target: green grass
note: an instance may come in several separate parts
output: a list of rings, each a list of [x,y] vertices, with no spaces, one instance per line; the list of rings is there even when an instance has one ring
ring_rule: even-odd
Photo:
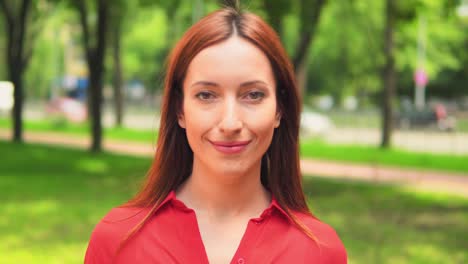
[[[462,132],[462,131],[467,132],[468,132],[468,119],[461,119],[457,120],[457,131]]]
[[[145,172],[150,163],[150,159],[145,159],[104,154],[94,155],[81,151],[71,149],[32,145],[16,145],[0,141],[0,153],[9,153],[3,156],[0,165],[0,220],[0,248],[2,263],[82,263],[82,258],[90,232],[93,227],[106,211],[128,199],[134,191],[141,177]]]
[[[136,189],[150,164],[150,159],[108,154],[93,154],[73,149],[35,145],[19,145],[0,141],[0,153],[5,153],[0,164],[0,248],[2,263],[82,263],[90,232],[101,217],[113,207],[129,199]],[[333,181],[315,177],[304,177],[304,188],[309,204],[316,216],[333,226],[341,237],[348,251],[351,263],[468,263],[468,244],[466,226],[468,222],[468,200],[459,197],[419,193],[393,186],[376,185],[338,180]]]
[[[24,121],[24,131],[39,132],[51,132],[62,133],[68,135],[73,135],[77,136],[88,137],[90,130],[88,123],[75,124],[60,120],[53,120],[35,121],[28,120]],[[157,132],[148,130],[140,130],[125,128],[117,128],[114,127],[110,128],[104,128],[103,137],[115,140],[127,140],[141,142],[146,142],[150,143],[155,141],[157,137]],[[10,119],[0,118],[0,128],[9,129],[12,127]]]
[[[332,145],[316,140],[309,140],[301,143],[301,156],[326,160],[332,160],[353,163],[362,163],[376,165],[394,166],[417,169],[445,171],[468,174],[468,155],[452,155],[412,152],[396,149],[383,149],[376,147],[353,145]]]
[[[333,226],[343,241],[348,252],[350,263],[380,263],[399,264],[416,263],[420,264],[441,263],[468,263],[468,253],[466,249],[468,245],[466,224],[468,220],[468,201],[452,197],[427,193],[419,193],[393,186],[376,185],[338,180],[333,181],[319,178],[307,178],[304,187],[311,210],[317,214],[319,218]]]
[[[346,145],[337,145],[327,144],[317,140],[307,140],[301,143],[301,156],[305,158],[312,158],[346,162],[399,167],[428,170],[435,170],[468,174],[468,155],[450,155],[412,152],[395,149],[383,150],[377,147]],[[65,134],[86,137],[90,134],[87,124],[76,125],[67,123],[57,124],[50,121],[25,121],[25,131],[45,132],[50,131],[57,132]],[[156,141],[157,132],[150,131],[134,130],[126,128],[105,128],[104,137],[115,140],[128,141],[133,141],[151,144]],[[0,118],[0,128],[10,128],[9,120]]]

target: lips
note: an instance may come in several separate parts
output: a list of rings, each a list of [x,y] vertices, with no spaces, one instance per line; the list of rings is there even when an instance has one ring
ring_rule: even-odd
[[[224,154],[236,154],[242,152],[247,146],[251,141],[211,141],[211,142],[215,149],[219,151]]]

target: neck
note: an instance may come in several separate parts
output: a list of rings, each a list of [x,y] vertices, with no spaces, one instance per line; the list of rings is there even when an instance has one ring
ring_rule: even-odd
[[[221,219],[240,216],[258,217],[265,208],[269,205],[271,198],[270,193],[262,186],[260,178],[260,163],[250,170],[237,174],[229,174],[213,171],[201,165],[195,159],[191,176],[181,185],[177,191],[177,198],[193,209],[199,214],[206,214],[213,218]]]

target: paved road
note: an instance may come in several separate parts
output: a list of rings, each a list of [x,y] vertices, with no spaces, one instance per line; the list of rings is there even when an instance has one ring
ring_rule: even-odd
[[[466,175],[460,174],[404,169],[379,166],[349,164],[337,162],[316,160],[312,159],[303,159],[301,162],[301,168],[304,175],[318,175],[329,178],[359,180],[380,183],[394,183],[409,187],[428,191],[448,193],[468,197],[468,171]],[[64,135],[59,133],[49,133],[28,132],[24,134],[26,142],[35,142],[60,145],[67,145],[85,149],[90,143],[88,138]],[[112,152],[136,155],[148,157],[154,155],[155,148],[151,145],[140,143],[109,140],[105,140],[103,145],[105,149]],[[11,136],[11,132],[0,128],[0,139],[9,139]]]

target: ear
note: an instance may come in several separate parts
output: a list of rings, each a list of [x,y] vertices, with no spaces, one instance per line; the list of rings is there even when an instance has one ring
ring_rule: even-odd
[[[278,111],[276,114],[275,119],[275,128],[278,128],[280,124],[281,117],[282,115],[281,116],[281,112]]]
[[[181,111],[178,115],[178,122],[179,126],[185,129],[186,127],[184,113],[182,112]]]

